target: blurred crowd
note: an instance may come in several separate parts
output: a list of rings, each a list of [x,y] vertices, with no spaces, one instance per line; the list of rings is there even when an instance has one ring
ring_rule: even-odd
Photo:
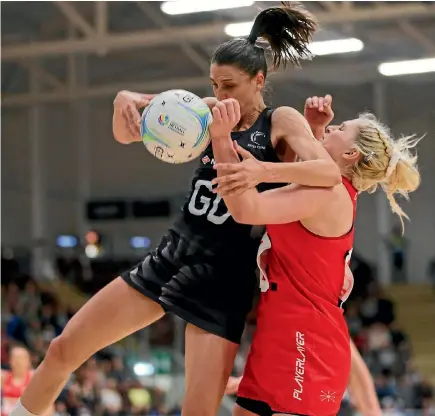
[[[396,323],[394,304],[387,298],[375,280],[372,268],[355,255],[352,265],[355,281],[354,291],[346,304],[346,318],[351,336],[366,362],[374,378],[378,397],[386,414],[398,416],[412,414],[404,409],[415,409],[425,415],[435,415],[432,386],[423,379],[413,366],[412,346],[407,336]],[[25,380],[42,359],[50,341],[60,333],[75,311],[67,308],[51,293],[41,290],[33,280],[19,273],[19,268],[2,259],[3,278],[2,285],[2,334],[1,349],[2,383],[9,379]],[[179,406],[171,410],[166,407],[165,392],[156,388],[145,387],[142,381],[126,363],[125,357],[104,351],[87,361],[71,378],[59,398],[51,415],[57,416],[114,415],[181,415]],[[119,264],[99,264],[94,271],[95,279],[68,279],[90,294],[107,283],[107,276],[116,276]],[[241,373],[255,326],[255,309],[251,314],[237,361],[235,372]],[[151,333],[151,343],[172,345],[174,338],[173,320],[169,319],[160,323],[157,340]],[[350,396],[346,395],[343,401],[342,415],[353,414]],[[2,389],[2,410],[12,405],[18,398],[6,397],[7,390]]]
[[[412,354],[412,345],[407,335],[397,323],[394,304],[385,294],[375,279],[373,271],[370,266],[357,257],[352,264],[355,281],[360,281],[347,303],[345,312],[350,334],[368,366],[370,371],[374,378],[377,394],[385,414],[398,415],[406,414],[405,409],[415,409],[425,415],[435,415],[434,391],[430,383],[424,380],[414,366]],[[350,398],[346,396],[345,405],[350,402]]]
[[[31,372],[42,360],[51,340],[60,334],[66,323],[73,315],[75,311],[66,309],[53,294],[40,289],[35,281],[15,272],[12,279],[7,275],[3,275],[1,288],[2,292],[1,306],[2,310],[1,344],[2,390],[2,416],[7,415],[16,402],[21,391],[20,389],[7,389],[8,385],[25,386],[31,376]],[[104,350],[90,359],[76,371],[59,397],[53,410],[45,416],[108,416],[147,415],[151,416],[182,415],[179,406],[168,410],[165,405],[165,393],[157,388],[144,387],[132,369],[125,364],[125,357]],[[164,337],[157,340],[165,342],[166,329],[158,333]],[[167,320],[160,328],[167,328]]]

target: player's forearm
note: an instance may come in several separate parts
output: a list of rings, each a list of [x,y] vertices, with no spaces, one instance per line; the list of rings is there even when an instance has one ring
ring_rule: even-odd
[[[222,163],[241,163],[238,155],[234,148],[232,140],[230,136],[225,137],[212,137],[212,144],[214,159],[217,164]]]
[[[382,412],[380,406],[373,383],[373,382],[367,383],[367,379],[359,379],[351,377],[349,381],[349,390],[352,397],[352,401],[354,405],[361,415],[366,416],[381,416]]]
[[[331,187],[340,183],[341,179],[337,174],[337,167],[333,161],[321,159],[300,162],[286,163],[276,163],[264,162],[263,165],[265,168],[262,174],[261,182],[270,183],[295,183],[306,186],[325,187]]]
[[[317,140],[321,140],[323,138],[325,131],[325,127],[321,126],[311,126],[310,124],[310,127],[312,131],[313,135]]]
[[[354,344],[351,341],[351,372],[349,380],[349,390],[355,406],[360,413],[364,416],[378,416],[382,415],[373,380],[367,366]]]
[[[244,218],[252,216],[252,212],[255,210],[256,204],[256,199],[258,195],[256,188],[250,189],[236,196],[223,196],[224,200],[227,207],[236,222],[245,223]],[[231,137],[225,138],[213,138],[212,140],[213,152],[216,163],[240,163],[239,157],[234,148]],[[216,173],[220,176],[219,169]]]
[[[132,133],[128,127],[126,118],[124,116],[121,109],[114,105],[114,110],[113,114],[112,127],[114,137],[117,142],[124,144],[129,144],[135,142],[140,142],[141,140],[140,135],[136,135]]]

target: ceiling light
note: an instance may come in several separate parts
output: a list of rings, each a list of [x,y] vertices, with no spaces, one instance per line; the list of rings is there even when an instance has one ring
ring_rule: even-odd
[[[393,76],[413,74],[418,74],[431,72],[435,72],[435,58],[428,59],[424,59],[404,61],[381,63],[378,67],[379,72],[383,75],[388,76]]]
[[[221,1],[213,0],[214,1],[205,0],[187,1],[183,0],[181,1],[166,1],[161,4],[161,10],[165,13],[171,15],[177,15],[221,10],[237,8],[251,6],[254,4],[254,1],[242,0],[219,0]]]
[[[347,39],[334,40],[326,41],[322,41],[314,42],[309,45],[309,49],[313,54],[318,56],[325,55],[337,54],[355,52],[361,51],[365,47],[362,41],[358,39],[354,38],[349,38]]]

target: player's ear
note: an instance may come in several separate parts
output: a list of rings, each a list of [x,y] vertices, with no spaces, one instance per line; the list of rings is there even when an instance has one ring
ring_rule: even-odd
[[[261,72],[259,72],[255,77],[256,86],[256,90],[257,92],[261,92],[263,90],[265,83],[265,78],[263,73]]]
[[[345,160],[352,163],[356,163],[358,161],[360,154],[359,150],[355,148],[354,148],[344,153],[343,152],[342,156]]]

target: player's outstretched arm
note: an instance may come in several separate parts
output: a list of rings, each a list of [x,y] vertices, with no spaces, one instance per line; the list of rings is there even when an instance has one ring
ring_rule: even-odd
[[[339,168],[324,148],[314,137],[310,126],[305,118],[296,110],[290,107],[280,107],[272,114],[272,127],[279,141],[284,140],[303,162],[292,163],[264,163],[265,169],[263,182],[286,183],[296,183],[309,186],[334,186],[341,183],[341,174]]]
[[[382,414],[381,408],[377,397],[373,380],[371,375],[364,361],[354,343],[351,340],[351,372],[349,380],[349,389],[353,403],[359,412],[364,416],[381,416]]]

